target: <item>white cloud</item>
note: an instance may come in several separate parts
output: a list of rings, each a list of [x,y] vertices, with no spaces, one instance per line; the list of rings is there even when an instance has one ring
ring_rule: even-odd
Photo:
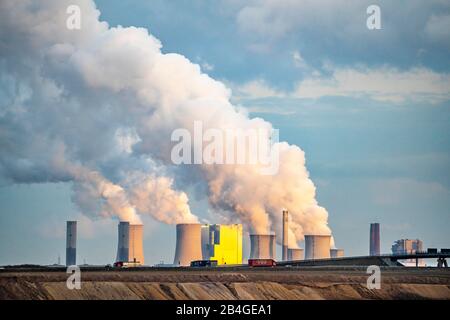
[[[261,79],[257,79],[246,83],[241,86],[234,86],[233,92],[235,97],[246,98],[252,98],[254,99],[272,97],[282,97],[286,94],[272,87],[263,80]]]
[[[210,71],[214,70],[214,65],[210,64],[206,62],[203,62],[201,65],[203,70],[208,71]]]
[[[0,175],[12,183],[36,183],[64,181],[73,181],[72,200],[84,214],[101,218],[117,217],[126,221],[136,222],[139,214],[167,223],[192,222],[187,194],[178,188],[191,188],[208,198],[209,207],[224,212],[243,223],[249,231],[262,233],[271,230],[280,231],[279,207],[290,207],[295,240],[301,241],[304,233],[330,233],[327,211],[316,202],[315,187],[305,166],[305,154],[299,147],[283,142],[274,142],[277,153],[276,165],[279,169],[276,175],[261,175],[262,164],[250,165],[221,165],[174,166],[171,155],[174,144],[170,138],[175,129],[186,128],[192,135],[194,122],[201,121],[203,130],[262,130],[272,132],[272,124],[260,118],[251,118],[230,102],[230,91],[224,84],[211,78],[201,70],[201,62],[196,64],[179,54],[161,52],[161,42],[148,33],[148,29],[132,27],[110,27],[98,20],[99,13],[92,0],[81,1],[83,16],[81,29],[75,32],[65,29],[65,9],[72,0],[41,0],[36,6],[14,5],[0,0],[0,42],[7,51],[1,53],[0,74],[10,74],[12,84],[4,86],[0,76],[0,88],[6,88],[7,105],[0,120],[1,128],[0,145],[5,146],[0,154]],[[265,97],[278,94],[262,82],[255,82],[243,88],[245,92]],[[22,113],[15,113],[16,103],[26,98]],[[30,89],[29,97],[15,87],[21,84]],[[164,189],[170,186],[177,188],[172,191]],[[226,143],[234,144],[234,138]],[[248,155],[251,149],[243,151]]]
[[[414,68],[406,71],[402,71],[392,68],[384,67],[379,69],[361,68],[347,68],[349,69],[339,68],[335,69],[331,77],[315,77],[307,78],[299,83],[293,95],[299,98],[318,98],[326,96],[338,96],[361,97],[367,96],[374,100],[398,103],[409,101],[422,101],[436,103],[450,99],[450,75],[446,73],[437,73],[431,70],[424,68]]]
[[[297,50],[292,53],[293,63],[295,67],[300,68],[306,68],[307,66],[306,62],[305,61],[302,56],[298,50]]]
[[[354,68],[338,68],[329,66],[330,75],[324,75],[315,71],[298,83],[291,92],[286,92],[275,89],[262,79],[253,80],[235,88],[234,95],[238,98],[256,99],[272,97],[283,98],[316,99],[329,96],[364,98],[397,104],[413,102],[437,103],[450,100],[450,73],[438,73],[426,68],[420,67],[402,71],[391,67],[371,68],[366,67]]]

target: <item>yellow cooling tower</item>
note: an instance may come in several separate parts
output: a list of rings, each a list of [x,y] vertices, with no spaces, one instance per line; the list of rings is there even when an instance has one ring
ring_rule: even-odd
[[[242,264],[242,237],[243,233],[241,224],[222,225],[218,224],[212,225],[204,225],[202,228],[202,244],[203,258],[206,260],[217,260],[218,265],[233,264]]]

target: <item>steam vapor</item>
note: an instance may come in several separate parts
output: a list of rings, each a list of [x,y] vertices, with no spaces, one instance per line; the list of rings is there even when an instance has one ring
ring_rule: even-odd
[[[121,220],[139,223],[141,215],[148,215],[164,223],[199,222],[198,218],[190,212],[188,195],[182,191],[189,187],[206,188],[211,208],[243,222],[250,232],[263,233],[273,230],[281,235],[281,208],[288,208],[290,213],[290,246],[295,247],[305,234],[330,234],[327,211],[319,206],[315,198],[315,187],[305,166],[305,154],[299,147],[281,141],[275,145],[280,155],[280,168],[276,175],[260,175],[258,165],[226,165],[208,164],[173,166],[170,157],[172,145],[170,138],[173,129],[185,128],[192,132],[193,121],[202,121],[203,128],[238,129],[246,128],[272,130],[272,125],[260,118],[250,118],[246,112],[230,103],[230,90],[201,71],[200,67],[179,54],[161,52],[162,44],[144,28],[128,27],[109,27],[107,23],[99,21],[99,13],[92,0],[74,1],[81,9],[82,21],[81,30],[66,29],[66,9],[73,1],[0,1],[0,174],[3,184],[20,183],[72,182],[73,187],[73,201],[83,213],[92,217],[117,217]]]

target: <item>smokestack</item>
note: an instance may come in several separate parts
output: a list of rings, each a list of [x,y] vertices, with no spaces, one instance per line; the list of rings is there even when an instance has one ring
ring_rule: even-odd
[[[129,222],[120,222],[118,226],[118,247],[116,261],[127,262],[129,261]]]
[[[189,266],[192,261],[198,260],[202,260],[201,233],[201,224],[176,224],[176,248],[174,260],[174,265]]]
[[[304,260],[304,249],[298,248],[290,248],[288,249],[288,253],[287,260],[289,261],[300,260]]]
[[[376,256],[380,255],[380,228],[379,223],[371,223],[370,226],[370,250],[369,252],[370,256]]]
[[[116,261],[127,262],[134,262],[140,264],[144,264],[143,243],[143,224],[132,224],[131,226],[129,222],[120,222],[118,226],[118,247]]]
[[[331,235],[305,235],[305,259],[323,259],[330,258],[330,249]]]
[[[288,217],[288,212],[287,210],[283,210],[283,221],[282,230],[283,234],[282,250],[282,260],[284,261],[288,260],[288,233],[289,235],[288,221],[289,215]]]
[[[331,258],[335,258],[344,257],[344,250],[342,249],[330,249],[330,256]]]
[[[276,254],[275,239],[275,235],[259,235],[251,234],[250,237],[251,246],[250,259],[274,259]]]
[[[66,240],[66,266],[75,265],[76,265],[76,250],[77,228],[77,221],[67,221]]]

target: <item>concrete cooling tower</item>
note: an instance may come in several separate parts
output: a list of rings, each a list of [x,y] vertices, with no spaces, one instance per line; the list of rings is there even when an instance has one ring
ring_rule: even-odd
[[[323,259],[330,258],[330,245],[331,235],[305,235],[305,259]]]
[[[289,261],[300,260],[304,260],[304,249],[298,248],[289,248],[288,251],[287,260]]]
[[[128,256],[129,258],[129,222],[120,222],[118,226],[118,248],[117,252],[116,261],[128,262],[129,261]]]
[[[135,262],[138,263],[142,265],[144,264],[143,243],[143,225],[141,224],[132,224],[134,225],[129,225],[129,261]]]
[[[344,250],[342,249],[330,249],[330,257],[333,258],[337,258],[344,257]]]
[[[174,265],[185,266],[190,266],[191,261],[202,260],[201,231],[201,224],[177,224],[176,229],[176,247],[174,261]]]
[[[143,225],[130,225],[129,222],[120,222],[118,226],[118,247],[116,261],[127,262],[134,262],[140,264],[144,264],[143,243]]]
[[[275,259],[276,254],[275,239],[275,235],[259,235],[251,234],[250,237],[251,246],[250,259]]]
[[[76,265],[76,250],[77,228],[77,221],[67,221],[66,242],[66,266],[75,265]]]
[[[288,235],[289,231],[288,222],[289,217],[287,216],[289,215],[287,210],[283,210],[283,216],[282,214],[283,219],[282,230],[282,260],[284,261],[289,260],[288,257]]]

